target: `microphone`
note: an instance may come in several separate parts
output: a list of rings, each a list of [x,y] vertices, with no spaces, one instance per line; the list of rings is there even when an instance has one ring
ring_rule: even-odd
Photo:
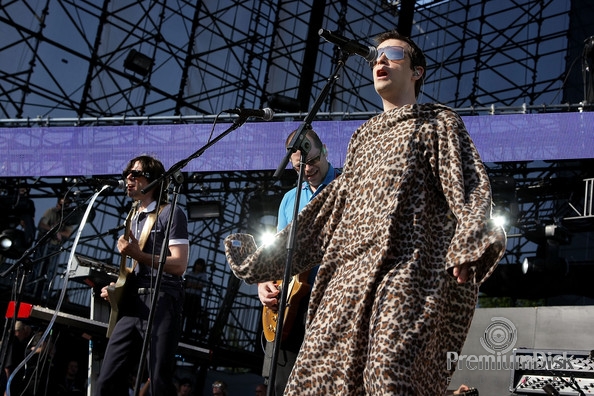
[[[124,189],[126,188],[126,184],[124,180],[103,179],[101,178],[93,178],[92,177],[91,182],[96,185],[106,186],[106,185],[111,187],[114,188]]]
[[[344,52],[355,54],[361,56],[369,62],[375,61],[377,57],[377,49],[373,46],[366,46],[357,42],[353,40],[349,40],[342,36],[325,29],[320,29],[318,33],[323,38],[327,41],[335,44],[341,47]]]
[[[110,235],[117,235],[119,231],[127,227],[125,226],[127,225],[123,224],[109,230],[105,232],[105,234]]]
[[[241,117],[254,117],[261,118],[266,121],[271,120],[275,114],[273,110],[269,108],[259,109],[250,109],[236,108],[234,109],[229,109],[222,111],[224,112],[238,115]]]

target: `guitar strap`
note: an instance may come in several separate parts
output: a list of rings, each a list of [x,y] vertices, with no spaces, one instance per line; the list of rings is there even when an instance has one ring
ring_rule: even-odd
[[[147,241],[151,231],[155,223],[158,216],[162,211],[166,204],[161,204],[158,209],[148,213],[147,218],[145,222],[140,236],[138,240],[139,242],[139,246],[142,251]],[[134,271],[138,263],[135,259],[132,268],[132,272]]]

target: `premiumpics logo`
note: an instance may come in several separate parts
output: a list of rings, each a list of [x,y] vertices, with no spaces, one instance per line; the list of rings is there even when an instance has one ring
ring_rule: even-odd
[[[517,341],[517,330],[514,324],[509,319],[502,317],[493,317],[490,324],[485,330],[483,335],[480,339],[480,343],[486,351],[495,354],[504,354],[510,351],[515,345]]]
[[[520,355],[507,355],[514,347],[517,341],[517,330],[515,326],[509,319],[502,317],[493,317],[480,339],[480,343],[487,353],[478,355],[460,355],[456,352],[447,352],[447,369],[468,370],[539,370],[543,369],[552,370],[568,370],[573,369],[570,357],[565,353],[561,354],[553,354],[549,352],[539,352],[534,350],[532,354]]]

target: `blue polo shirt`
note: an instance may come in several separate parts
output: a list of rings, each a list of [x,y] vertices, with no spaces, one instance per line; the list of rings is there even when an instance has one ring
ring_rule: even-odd
[[[297,187],[296,187],[286,193],[283,198],[279,207],[277,229],[279,231],[283,229],[292,221],[295,201],[297,193]],[[308,182],[303,182],[301,186],[301,192],[299,206],[299,212],[327,185],[335,179],[339,174],[330,163],[329,165],[327,173],[324,179],[314,193],[309,186]]]

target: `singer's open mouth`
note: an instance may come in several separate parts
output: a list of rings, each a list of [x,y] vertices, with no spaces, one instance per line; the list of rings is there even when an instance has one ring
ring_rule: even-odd
[[[379,79],[379,77],[384,77],[388,75],[388,72],[382,69],[378,69],[376,73],[376,75]]]

